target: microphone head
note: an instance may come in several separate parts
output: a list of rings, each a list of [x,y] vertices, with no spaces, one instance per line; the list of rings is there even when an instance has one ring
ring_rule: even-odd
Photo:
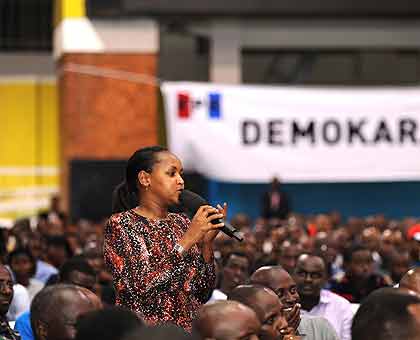
[[[195,214],[200,207],[209,204],[204,198],[197,194],[191,191],[187,190],[182,190],[180,197],[180,205],[183,207],[184,211],[190,218],[195,215]],[[243,235],[239,232],[233,227],[226,222],[225,221],[225,226],[221,228],[222,231],[231,237],[233,237],[239,241],[243,241]],[[222,220],[218,219],[212,221],[213,225],[218,223]]]
[[[181,192],[180,199],[180,203],[184,209],[188,211],[191,215],[195,215],[195,214],[200,207],[200,206],[208,204],[206,200],[204,198],[197,194],[189,190],[184,190]]]

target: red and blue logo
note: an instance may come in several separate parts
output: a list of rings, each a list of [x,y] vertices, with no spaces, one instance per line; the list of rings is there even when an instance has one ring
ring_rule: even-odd
[[[178,117],[184,119],[189,119],[195,110],[205,105],[207,107],[208,117],[211,119],[222,119],[221,104],[221,94],[216,92],[212,92],[208,94],[207,98],[203,100],[197,99],[193,99],[188,92],[179,92],[177,97],[178,101]]]

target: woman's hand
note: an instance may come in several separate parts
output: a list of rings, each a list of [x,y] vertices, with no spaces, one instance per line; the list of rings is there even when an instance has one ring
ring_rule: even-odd
[[[211,221],[223,218],[223,214],[217,209],[208,205],[204,205],[199,208],[192,220],[189,228],[180,241],[179,244],[187,251],[195,244],[201,242],[209,231],[216,231],[216,229],[224,226],[224,222],[216,224],[212,224]]]
[[[211,244],[220,231],[220,229],[216,229],[218,230],[211,230],[206,233],[203,239],[204,244]],[[218,204],[217,207],[218,212],[221,214],[223,214],[223,220],[225,220],[227,215],[227,203],[225,203],[224,202],[223,207]]]

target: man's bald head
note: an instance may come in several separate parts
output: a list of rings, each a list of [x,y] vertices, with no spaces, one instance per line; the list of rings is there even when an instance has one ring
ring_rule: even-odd
[[[302,264],[306,264],[310,263],[315,266],[323,270],[325,270],[325,263],[323,259],[320,256],[308,254],[301,254],[298,259],[298,263]]]
[[[251,275],[250,280],[251,283],[268,287],[274,291],[277,283],[285,278],[290,276],[287,271],[280,266],[263,266],[258,269]]]
[[[284,308],[278,296],[269,288],[259,285],[239,285],[229,295],[229,299],[237,301],[252,308],[256,313],[261,323],[261,331],[260,333],[262,338],[268,340],[272,340],[281,338],[282,334],[286,334],[288,331],[288,323],[285,317]]]
[[[236,301],[214,301],[203,306],[200,311],[199,316],[194,322],[193,326],[194,330],[198,332],[202,338],[212,338],[220,340],[229,339],[240,339],[246,337],[250,339],[258,339],[257,335],[259,332],[261,326],[256,314],[252,309]]]
[[[229,300],[237,301],[253,309],[256,313],[261,323],[264,321],[264,315],[265,305],[276,303],[282,307],[281,303],[276,294],[270,289],[264,286],[260,285],[240,285],[235,288],[228,296]]]
[[[417,293],[418,294],[420,294],[420,267],[416,267],[411,269],[402,277],[398,287],[408,289]]]
[[[31,305],[31,324],[36,340],[43,340],[54,339],[67,340],[74,339],[75,335],[75,329],[74,327],[78,317],[88,312],[102,308],[101,302],[97,296],[89,290],[85,288],[68,284],[57,284],[59,285],[48,286],[36,295]]]

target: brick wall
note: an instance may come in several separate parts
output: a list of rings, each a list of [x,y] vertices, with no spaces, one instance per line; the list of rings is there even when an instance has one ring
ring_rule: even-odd
[[[60,72],[59,83],[59,96],[61,155],[61,188],[64,206],[68,208],[68,194],[69,162],[73,159],[96,159],[100,160],[113,159],[126,159],[139,147],[158,143],[157,100],[157,88],[149,84],[140,84],[132,81],[89,75],[66,71],[66,66],[75,65],[85,65],[146,75],[155,77],[157,72],[157,56],[153,54],[65,54],[58,63]]]

